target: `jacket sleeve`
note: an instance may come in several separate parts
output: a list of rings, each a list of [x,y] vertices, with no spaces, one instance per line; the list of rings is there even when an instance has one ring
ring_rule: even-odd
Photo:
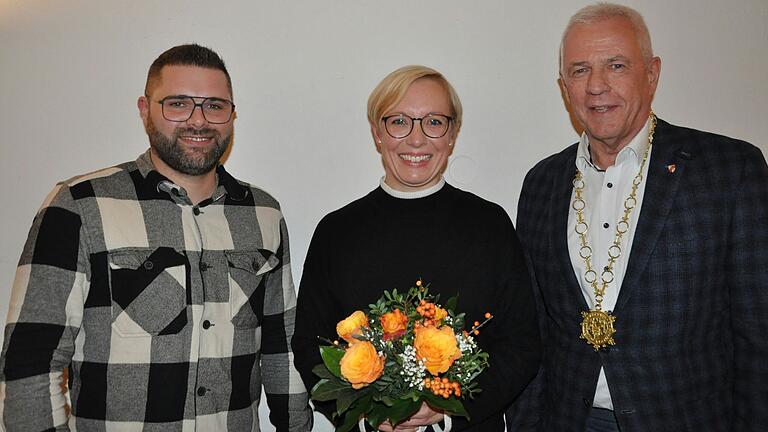
[[[17,268],[12,290],[0,365],[2,376],[0,403],[3,413],[2,420],[6,431],[67,430],[68,412],[62,371],[68,367],[75,350],[75,343],[82,321],[84,302],[89,288],[90,278],[89,256],[87,239],[78,208],[67,186],[60,185],[53,190],[35,218]]]
[[[292,278],[287,227],[282,217],[279,226],[281,242],[277,253],[280,260],[278,267],[272,270],[266,277],[262,330],[262,355],[261,362],[263,383],[270,412],[269,417],[277,431],[309,431],[312,426],[312,413],[308,403],[308,394],[294,365],[295,356],[291,349],[290,342],[293,337],[296,307],[296,296]]]
[[[468,425],[465,418],[453,417],[453,431],[460,431],[470,427],[484,427],[483,422],[491,416],[504,411],[508,404],[517,398],[536,374],[540,363],[541,350],[536,308],[523,252],[516,231],[504,212],[505,225],[498,228],[504,242],[500,250],[495,251],[502,263],[499,273],[501,279],[488,301],[489,305],[494,311],[493,324],[478,337],[478,343],[489,355],[489,366],[478,378],[477,382],[482,391],[476,398],[465,402],[465,406],[471,418],[472,423]]]
[[[297,358],[296,365],[309,392],[320,379],[311,371],[315,366],[322,363],[319,348],[321,344],[319,337],[330,339],[336,338],[334,317],[339,316],[330,291],[331,282],[325,257],[332,253],[324,238],[325,224],[322,220],[316,229],[310,244],[304,264],[297,305],[296,331],[292,341],[292,345]],[[335,406],[334,402],[321,402],[313,401],[314,408],[332,421],[332,414]]]
[[[508,429],[518,431],[536,431],[542,414],[543,404],[542,400],[543,394],[544,371],[542,362],[536,377],[532,380],[517,400],[508,409],[505,416]],[[534,169],[526,176],[518,203],[517,222],[518,231],[526,259],[531,281],[533,296],[535,301],[539,319],[539,330],[542,341],[546,340],[546,334],[543,305],[533,265],[527,250],[529,227],[532,217],[531,200],[536,198],[531,194],[530,184]]]
[[[768,357],[768,319],[768,245],[768,167],[762,154],[757,148],[749,146],[750,153],[744,157],[741,179],[734,186],[734,192],[731,204],[732,216],[729,227],[730,239],[724,280],[730,281],[731,321],[734,349],[734,418],[733,430],[746,431],[768,431],[768,370],[765,366],[765,361]]]

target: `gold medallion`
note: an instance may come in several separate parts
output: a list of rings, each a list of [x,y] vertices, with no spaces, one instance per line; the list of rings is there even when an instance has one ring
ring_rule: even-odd
[[[608,285],[614,281],[614,265],[622,254],[621,242],[623,235],[629,231],[630,216],[637,203],[637,191],[644,178],[643,172],[651,150],[657,119],[652,110],[649,117],[650,125],[648,136],[648,144],[643,155],[638,172],[633,180],[630,193],[624,202],[624,214],[616,225],[614,240],[607,250],[608,261],[601,272],[599,285],[597,274],[593,267],[593,250],[587,241],[588,224],[584,213],[586,206],[583,195],[585,184],[581,171],[577,169],[576,175],[573,181],[574,198],[571,206],[575,212],[576,218],[574,230],[578,237],[579,255],[585,262],[584,281],[593,289],[595,302],[594,309],[582,312],[583,319],[581,325],[582,330],[580,338],[586,340],[596,351],[609,345],[616,345],[613,336],[616,332],[614,325],[616,317],[601,309]]]
[[[586,340],[597,351],[601,348],[611,345],[616,345],[613,336],[615,333],[614,324],[616,317],[602,310],[591,310],[581,312],[583,319],[581,324],[582,332],[580,338]]]

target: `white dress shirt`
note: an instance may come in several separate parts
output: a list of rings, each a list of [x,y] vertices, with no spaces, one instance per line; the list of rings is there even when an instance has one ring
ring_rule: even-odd
[[[588,225],[587,240],[593,251],[592,266],[598,276],[598,286],[602,285],[600,276],[603,268],[608,264],[608,248],[613,242],[616,232],[616,225],[623,215],[624,209],[624,202],[630,194],[633,180],[637,174],[644,154],[648,146],[648,136],[650,120],[636,136],[619,152],[613,165],[602,170],[592,163],[587,134],[582,134],[575,163],[582,174],[585,186],[582,195],[586,205],[583,212]],[[636,206],[631,212],[629,220],[629,229],[623,236],[621,242],[621,254],[613,266],[614,280],[606,288],[602,304],[603,311],[612,311],[616,303],[626,269],[643,200],[649,161],[643,168],[643,181],[637,189]],[[591,310],[595,305],[595,296],[593,288],[584,278],[586,267],[584,260],[579,255],[579,235],[575,232],[576,212],[569,206],[568,231],[568,245],[571,261],[578,281],[587,304]],[[600,408],[613,409],[609,388],[603,368],[601,368],[592,405]],[[615,338],[617,345],[621,345],[621,316],[617,315],[615,326],[617,330]]]

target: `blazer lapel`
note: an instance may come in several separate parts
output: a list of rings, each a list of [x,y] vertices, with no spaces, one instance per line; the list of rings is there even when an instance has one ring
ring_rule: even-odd
[[[665,122],[658,120],[646,182],[646,186],[627,267],[619,295],[614,310],[618,310],[625,306],[628,300],[637,289],[638,281],[646,267],[650,256],[654,249],[665,224],[670,211],[674,205],[681,178],[685,173],[686,162],[691,159],[691,153],[685,150],[682,143],[675,142],[673,126]]]
[[[573,187],[572,183],[576,173],[575,159],[576,151],[574,145],[574,151],[569,153],[564,159],[564,165],[553,174],[553,193],[550,199],[551,209],[550,213],[552,230],[550,230],[551,236],[549,240],[554,257],[559,264],[561,273],[564,277],[567,287],[579,300],[582,311],[588,308],[575,275],[574,269],[570,258],[568,244],[568,217],[570,212],[572,192]]]

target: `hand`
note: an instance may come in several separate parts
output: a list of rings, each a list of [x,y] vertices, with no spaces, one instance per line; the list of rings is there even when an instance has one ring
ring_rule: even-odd
[[[393,427],[389,421],[384,422],[377,428],[381,431],[386,432],[416,432],[419,426],[425,426],[435,424],[443,420],[443,413],[433,409],[425,402],[423,402],[419,410],[408,419],[394,427]]]

